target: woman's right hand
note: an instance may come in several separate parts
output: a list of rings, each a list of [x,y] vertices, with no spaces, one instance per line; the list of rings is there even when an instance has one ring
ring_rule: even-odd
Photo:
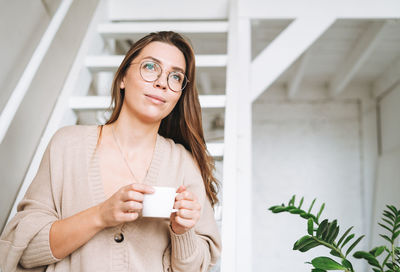
[[[131,184],[121,188],[108,199],[100,204],[98,205],[99,215],[100,220],[102,227],[113,227],[125,222],[133,221],[137,219],[140,211],[142,210],[142,202],[145,194],[150,194],[154,192],[154,190],[151,186],[144,184],[136,183]]]

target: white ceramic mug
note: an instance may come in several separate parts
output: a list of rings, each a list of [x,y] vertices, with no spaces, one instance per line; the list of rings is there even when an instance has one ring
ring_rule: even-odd
[[[173,207],[177,193],[176,192],[176,188],[171,187],[167,187],[153,186],[155,192],[152,194],[145,194],[144,196],[142,214],[143,217],[148,217],[169,218],[172,213],[178,211]]]

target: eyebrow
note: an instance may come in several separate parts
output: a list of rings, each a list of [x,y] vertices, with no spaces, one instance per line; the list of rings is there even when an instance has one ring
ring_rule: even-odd
[[[148,59],[155,60],[153,61],[160,63],[158,64],[162,64],[162,62],[156,58],[149,56],[142,58],[144,59]],[[183,70],[182,68],[175,66],[171,67],[173,68],[173,70],[181,72],[184,74],[185,74],[184,68]]]

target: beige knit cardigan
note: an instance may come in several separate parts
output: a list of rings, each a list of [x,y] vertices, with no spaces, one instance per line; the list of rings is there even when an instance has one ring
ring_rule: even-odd
[[[98,233],[84,245],[62,260],[55,258],[52,254],[49,244],[49,231],[53,222],[73,215],[100,203],[106,199],[100,176],[99,159],[95,151],[98,137],[97,126],[68,126],[56,131],[45,152],[38,171],[23,200],[19,203],[17,214],[6,226],[0,238],[0,262],[3,272],[14,271],[132,271],[147,272],[158,271],[206,271],[217,262],[220,252],[220,238],[209,200],[206,196],[204,185],[198,167],[190,153],[181,145],[158,135],[150,167],[144,182],[150,185],[177,187],[183,184],[197,196],[202,206],[202,215],[195,228],[181,235],[174,234],[169,227],[169,219],[140,218],[125,225],[124,230],[125,239],[120,243],[114,242],[114,235],[122,230],[120,226],[105,229]]]

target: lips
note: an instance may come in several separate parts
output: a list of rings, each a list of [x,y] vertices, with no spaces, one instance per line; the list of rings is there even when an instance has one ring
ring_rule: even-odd
[[[165,99],[159,96],[147,94],[144,95],[152,99],[154,99],[163,103],[167,102],[166,101]]]

